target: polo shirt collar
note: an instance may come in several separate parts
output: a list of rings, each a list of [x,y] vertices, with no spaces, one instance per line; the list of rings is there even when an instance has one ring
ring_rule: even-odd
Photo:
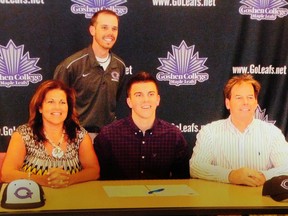
[[[88,48],[88,50],[89,60],[92,66],[95,67],[100,66],[100,65],[97,61],[93,50],[92,48],[92,44],[90,44]],[[111,68],[115,68],[117,67],[117,63],[113,57],[114,54],[109,50],[109,55],[111,55],[111,61],[110,59],[111,63],[110,61]]]

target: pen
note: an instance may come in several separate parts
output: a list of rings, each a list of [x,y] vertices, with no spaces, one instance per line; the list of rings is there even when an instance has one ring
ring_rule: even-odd
[[[152,194],[156,192],[160,192],[164,190],[164,188],[158,188],[160,189],[151,190],[147,193],[150,194]]]

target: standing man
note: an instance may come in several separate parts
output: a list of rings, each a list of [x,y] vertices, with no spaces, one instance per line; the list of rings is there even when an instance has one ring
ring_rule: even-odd
[[[260,83],[254,79],[251,75],[241,75],[232,77],[225,86],[224,91],[225,103],[226,107],[230,112],[230,116],[226,119],[215,121],[202,127],[197,136],[196,144],[193,150],[192,158],[190,160],[190,171],[191,177],[217,181],[234,184],[253,186],[259,186],[263,185],[265,181],[280,175],[288,175],[288,144],[283,134],[277,127],[270,123],[254,118],[255,112],[258,102],[258,97],[260,90]]]
[[[158,92],[158,85],[153,77],[149,73],[141,72],[132,77],[128,82],[126,91],[127,97],[126,101],[131,111],[131,116],[118,120],[104,127],[94,141],[94,147],[98,157],[100,165],[100,177],[102,180],[123,179],[148,179],[189,178],[189,153],[187,143],[179,129],[175,126],[167,122],[156,117],[156,110],[160,102],[160,96]]]
[[[74,88],[77,94],[76,103],[76,109],[79,115],[79,119],[81,124],[89,133],[92,139],[97,135],[103,126],[110,123],[116,119],[116,103],[119,98],[125,72],[125,65],[123,61],[111,51],[111,50],[117,39],[119,18],[112,10],[102,10],[95,13],[91,19],[89,29],[90,34],[93,38],[92,45],[79,51],[66,59],[58,65],[54,73],[54,79],[62,80],[67,85]]]

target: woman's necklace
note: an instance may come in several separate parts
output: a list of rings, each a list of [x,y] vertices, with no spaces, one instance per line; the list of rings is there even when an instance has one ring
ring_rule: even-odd
[[[58,159],[62,157],[64,155],[64,151],[61,149],[60,145],[62,144],[64,137],[64,129],[61,136],[61,137],[58,143],[59,144],[55,144],[49,137],[45,131],[44,132],[45,136],[48,141],[53,147],[52,151],[52,155],[54,158],[58,158]]]

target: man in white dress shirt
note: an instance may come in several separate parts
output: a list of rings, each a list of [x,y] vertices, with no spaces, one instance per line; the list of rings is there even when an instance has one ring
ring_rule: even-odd
[[[277,127],[270,123],[254,118],[255,111],[258,103],[258,96],[261,86],[251,75],[242,75],[232,77],[225,86],[224,91],[225,103],[226,107],[230,112],[230,116],[226,119],[218,120],[203,126],[197,135],[197,139],[190,162],[190,173],[191,177],[242,185],[255,186],[259,186],[263,185],[265,181],[270,179],[275,176],[284,175],[288,175],[288,144],[282,132]]]

